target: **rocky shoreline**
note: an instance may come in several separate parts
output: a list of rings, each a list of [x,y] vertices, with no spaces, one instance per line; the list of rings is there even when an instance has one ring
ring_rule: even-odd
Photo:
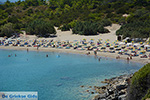
[[[129,74],[131,75],[122,75],[118,77],[115,77],[110,79],[106,79],[103,81],[102,82],[102,83],[106,83],[107,85],[100,87],[95,87],[96,92],[100,93],[99,94],[95,96],[92,100],[126,100],[127,98],[127,87],[129,86],[130,80],[133,75],[134,74]]]
[[[104,83],[107,85],[103,86],[99,87],[100,86],[93,86],[95,87],[89,86],[94,89],[91,90],[95,90],[91,92],[88,90],[85,91],[91,93],[89,94],[93,94],[95,95],[93,99],[92,97],[92,100],[126,100],[127,98],[127,88],[129,85],[131,77],[132,79],[133,74],[129,74],[131,75],[123,75],[116,77],[114,77],[110,79],[106,79],[100,83]],[[85,86],[79,86],[83,88]]]

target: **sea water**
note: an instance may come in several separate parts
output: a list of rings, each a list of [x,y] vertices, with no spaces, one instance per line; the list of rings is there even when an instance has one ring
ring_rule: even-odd
[[[24,91],[22,92],[29,91],[37,91],[39,100],[89,100],[94,96],[89,93],[85,92],[88,86],[100,86],[105,85],[100,82],[102,81],[106,78],[111,78],[120,75],[133,73],[141,68],[144,65],[137,63],[128,63],[127,61],[111,59],[112,58],[103,58],[102,57],[100,61],[93,56],[92,56],[73,54],[58,53],[48,52],[24,51],[4,50],[0,50],[0,91]],[[82,85],[86,86],[83,88],[79,87]],[[8,55],[12,55],[9,58]],[[15,54],[17,55],[15,58]],[[48,57],[45,56],[48,55]]]

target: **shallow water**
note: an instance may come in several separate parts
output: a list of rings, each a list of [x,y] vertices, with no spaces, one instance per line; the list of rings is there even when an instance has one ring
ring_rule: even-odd
[[[102,58],[100,62],[95,58],[93,56],[89,56],[74,54],[55,53],[49,52],[37,52],[29,51],[28,53],[25,51],[3,50],[0,50],[0,91],[36,91],[38,92],[39,100],[90,100],[93,96],[88,93],[84,92],[87,88],[83,88],[79,87],[82,85],[91,86],[100,86],[104,84],[99,83],[106,78],[109,78],[124,74],[128,74],[133,73],[142,67],[144,65],[137,63],[127,63],[126,61],[120,60]],[[46,54],[50,55],[48,56],[50,57],[46,57]],[[8,56],[8,55],[12,55],[13,56],[9,57]],[[15,58],[15,54],[17,55]]]

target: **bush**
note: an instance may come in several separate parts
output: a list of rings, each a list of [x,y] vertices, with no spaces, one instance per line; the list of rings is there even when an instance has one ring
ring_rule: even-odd
[[[13,24],[12,23],[8,23],[6,24],[1,27],[1,31],[0,36],[5,36],[9,37],[12,36],[15,31],[13,27]]]
[[[98,31],[100,33],[105,33],[110,32],[108,30],[104,28],[104,26],[100,24],[95,22],[96,23],[92,22],[77,22],[75,27],[74,27],[72,31],[73,31],[73,34],[87,35],[97,35]]]
[[[64,24],[61,28],[61,31],[70,31],[70,26],[68,24]]]
[[[148,89],[150,89],[150,64],[146,64],[146,65],[139,70],[139,71],[134,74],[131,80],[131,85],[129,89],[128,98],[130,100],[141,100],[143,96],[144,97],[148,91],[149,94]]]
[[[149,26],[150,28],[150,21],[144,21],[146,22],[140,21],[133,21],[135,22],[125,24],[121,26],[121,27],[118,31],[117,29],[116,35],[123,35],[124,39],[125,37],[138,38],[148,38],[149,36],[150,30]]]
[[[147,100],[145,99],[150,98],[150,88],[147,92],[147,94],[141,99],[143,100]]]
[[[45,21],[41,19],[39,20],[35,20],[28,24],[27,29],[26,27],[26,31],[30,33],[30,34],[34,34],[42,37],[46,37],[50,35],[51,34],[56,34],[56,31],[54,27],[49,21]]]

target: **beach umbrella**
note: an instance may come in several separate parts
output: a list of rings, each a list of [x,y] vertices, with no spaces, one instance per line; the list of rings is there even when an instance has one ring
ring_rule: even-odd
[[[89,43],[93,43],[95,41],[91,40],[90,39]]]

